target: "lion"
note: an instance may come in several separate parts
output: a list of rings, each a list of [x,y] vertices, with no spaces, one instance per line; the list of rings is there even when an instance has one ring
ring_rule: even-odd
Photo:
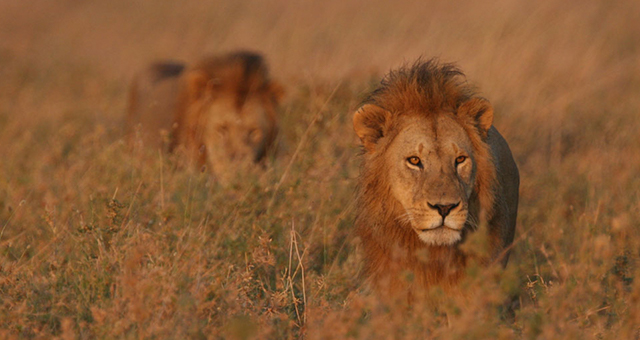
[[[363,246],[365,263],[364,274],[374,289],[384,293],[403,292],[413,296],[435,285],[452,290],[462,277],[469,257],[461,247],[468,235],[480,226],[487,225],[486,261],[499,262],[506,266],[515,230],[518,202],[519,172],[508,145],[493,124],[493,108],[487,100],[478,96],[457,67],[434,60],[419,60],[414,64],[391,71],[355,112],[352,123],[363,147],[363,160],[358,184],[355,227]]]
[[[169,151],[185,154],[189,161],[202,169],[207,168],[221,180],[228,179],[244,166],[260,163],[274,146],[278,130],[277,110],[284,92],[281,86],[270,78],[266,62],[259,53],[239,51],[221,55],[207,57],[192,65],[186,65],[173,62],[156,63],[134,80],[130,97],[129,125],[146,124],[139,129],[144,140],[153,139],[161,141]]]

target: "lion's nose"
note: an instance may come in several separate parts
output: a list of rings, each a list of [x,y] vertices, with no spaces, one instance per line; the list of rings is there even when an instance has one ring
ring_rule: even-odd
[[[428,202],[428,206],[433,209],[437,209],[439,214],[444,218],[449,215],[450,211],[456,208],[460,203],[459,201],[458,203],[454,204],[445,204],[447,205],[440,204],[436,204],[433,205],[429,203]]]

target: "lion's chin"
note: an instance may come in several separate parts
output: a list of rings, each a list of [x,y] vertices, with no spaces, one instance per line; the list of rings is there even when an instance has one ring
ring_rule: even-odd
[[[429,245],[434,245],[441,246],[452,245],[458,242],[462,239],[461,231],[457,230],[444,226],[433,229],[423,230],[416,230],[416,232],[421,241]]]

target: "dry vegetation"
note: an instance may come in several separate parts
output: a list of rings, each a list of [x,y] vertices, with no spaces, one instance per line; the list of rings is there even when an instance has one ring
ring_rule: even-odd
[[[328,0],[315,2],[263,1],[48,1],[0,1],[0,274],[0,337],[30,338],[298,338],[449,338],[640,339],[640,1],[537,1],[499,0],[491,4],[438,1],[392,2]],[[354,185],[358,174],[359,150],[351,125],[350,111],[386,70],[422,55],[456,61],[496,108],[496,125],[509,141],[521,171],[521,203],[515,250],[505,271],[471,269],[462,289],[473,293],[463,299],[445,299],[437,306],[415,306],[410,310],[381,310],[357,278],[361,265],[358,242],[352,235]],[[205,175],[179,168],[171,157],[156,150],[129,149],[121,137],[127,89],[132,72],[151,60],[162,58],[192,60],[206,53],[227,51],[242,46],[263,51],[289,92],[282,113],[282,152],[271,160],[266,173],[242,175],[231,187],[222,188]]]

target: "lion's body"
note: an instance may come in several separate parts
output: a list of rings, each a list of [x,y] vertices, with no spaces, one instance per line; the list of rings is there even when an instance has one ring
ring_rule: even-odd
[[[232,176],[243,166],[260,162],[274,144],[277,131],[277,119],[276,110],[282,94],[281,87],[270,80],[267,66],[261,55],[249,52],[236,52],[207,58],[187,67],[172,63],[156,63],[148,71],[137,77],[132,87],[129,117],[129,125],[141,125],[143,141],[158,141],[160,132],[168,131],[168,150],[184,153],[189,161],[201,167],[206,166],[219,178]]]
[[[366,275],[373,285],[382,291],[415,293],[437,283],[446,287],[454,286],[462,275],[467,262],[467,255],[459,248],[470,232],[483,225],[487,226],[487,256],[489,260],[499,260],[506,264],[509,246],[513,240],[517,213],[519,174],[508,145],[492,124],[493,111],[488,101],[474,96],[473,90],[463,82],[462,73],[452,66],[429,61],[391,72],[354,115],[354,128],[363,143],[365,151],[357,201],[356,229],[363,243]]]
[[[166,149],[171,135],[178,102],[179,79],[185,68],[184,64],[177,62],[158,62],[152,64],[134,77],[130,88],[127,117],[125,127],[128,138],[141,141],[146,145]]]

